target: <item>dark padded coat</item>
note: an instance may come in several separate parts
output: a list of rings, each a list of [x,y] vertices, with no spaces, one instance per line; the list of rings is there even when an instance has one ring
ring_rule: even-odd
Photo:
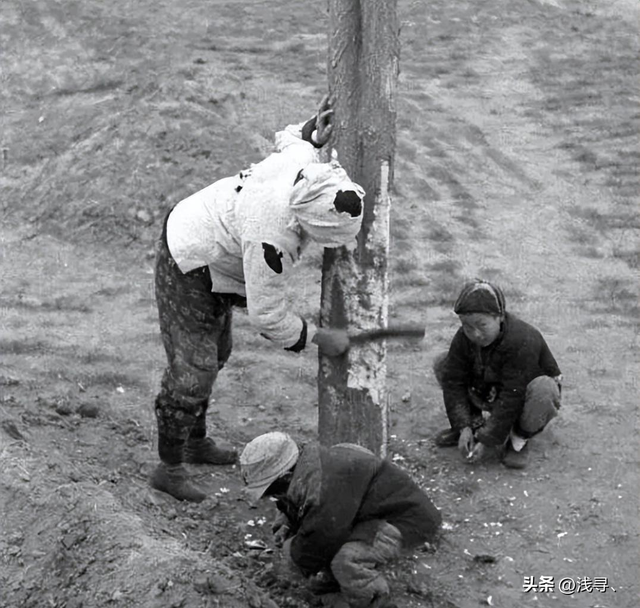
[[[524,405],[527,386],[534,378],[545,375],[553,378],[562,374],[549,348],[539,330],[507,312],[498,337],[490,346],[482,348],[472,343],[460,328],[453,339],[443,367],[442,384],[445,406],[451,426],[456,429],[474,425],[473,407],[469,400],[468,391],[472,390],[487,405],[491,415],[476,432],[476,439],[486,445],[500,445],[506,440],[511,428],[521,415]]]
[[[435,539],[441,524],[441,513],[407,473],[389,461],[381,459],[367,450],[346,444],[325,448],[312,443],[303,448],[286,495],[278,500],[277,505],[287,518],[294,537],[291,544],[291,558],[304,574],[309,575],[328,567],[338,550],[348,541],[359,540],[371,543],[382,519],[397,527],[402,534],[403,548],[410,548]],[[354,525],[371,521],[371,526],[359,526],[357,539],[352,533]]]

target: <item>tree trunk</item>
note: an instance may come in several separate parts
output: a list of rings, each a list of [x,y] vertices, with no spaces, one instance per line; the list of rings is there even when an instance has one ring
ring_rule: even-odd
[[[354,181],[362,185],[366,192],[362,228],[355,251],[341,249],[325,249],[323,261],[322,295],[320,319],[322,326],[346,328],[351,331],[386,327],[388,314],[388,273],[390,190],[392,181],[395,145],[396,92],[399,58],[398,29],[395,0],[330,0],[330,28],[328,65],[329,85],[336,112],[334,143],[339,160]],[[358,443],[383,456],[386,452],[388,418],[386,386],[386,343],[378,342],[354,347],[343,357],[330,358],[319,355],[319,439],[325,446],[341,442]]]

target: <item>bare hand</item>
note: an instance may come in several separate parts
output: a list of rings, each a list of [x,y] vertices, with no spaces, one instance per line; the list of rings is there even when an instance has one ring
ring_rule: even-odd
[[[316,131],[315,140],[320,145],[324,145],[330,139],[333,129],[332,119],[334,112],[332,105],[332,101],[329,95],[326,95],[322,100],[316,116]]]
[[[349,349],[350,343],[346,330],[338,329],[328,329],[318,328],[313,340],[317,345],[322,354],[331,357],[336,357],[343,354]]]
[[[274,535],[274,543],[278,548],[282,548],[286,540],[292,535],[288,520],[282,513],[276,519],[272,527],[272,531]]]
[[[469,427],[464,427],[461,432],[458,443],[458,448],[460,453],[465,460],[466,460],[473,450],[475,445],[475,441],[472,429]]]
[[[479,442],[477,442],[470,453],[467,456],[465,460],[468,463],[474,464],[482,460],[486,451],[486,446]]]

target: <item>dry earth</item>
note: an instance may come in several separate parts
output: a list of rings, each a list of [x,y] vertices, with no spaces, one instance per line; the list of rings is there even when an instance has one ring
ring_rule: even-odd
[[[561,0],[407,1],[400,1],[402,61],[392,239],[392,314],[395,320],[427,322],[427,336],[421,346],[390,346],[389,371],[393,460],[410,470],[443,512],[447,535],[438,550],[415,553],[389,575],[400,606],[437,608],[516,607],[630,608],[639,605],[637,385],[638,185],[638,3],[632,0]],[[271,133],[290,119],[303,120],[325,89],[326,12],[318,3],[294,1],[4,0],[0,5],[0,137],[3,223],[0,232],[0,607],[301,607],[318,604],[298,581],[281,573],[276,553],[251,550],[246,540],[262,540],[269,546],[270,504],[255,510],[242,500],[236,468],[193,467],[193,472],[212,496],[201,505],[185,505],[149,489],[145,480],[156,460],[152,403],[163,365],[152,294],[152,247],[164,211],[184,196],[258,159],[268,148]],[[505,288],[510,309],[542,329],[565,375],[562,415],[532,444],[532,465],[522,473],[504,469],[494,457],[477,467],[460,463],[454,450],[437,451],[430,438],[447,422],[430,366],[457,328],[450,305],[465,277],[493,278]],[[314,437],[316,419],[315,354],[295,356],[275,351],[256,335],[240,313],[235,326],[235,351],[215,390],[210,432],[239,445],[266,430],[285,429],[303,441]],[[314,315],[319,297],[318,250],[300,268],[294,304],[303,312]],[[554,590],[524,590],[525,577],[554,577]],[[579,586],[573,593],[558,589],[562,578]]]

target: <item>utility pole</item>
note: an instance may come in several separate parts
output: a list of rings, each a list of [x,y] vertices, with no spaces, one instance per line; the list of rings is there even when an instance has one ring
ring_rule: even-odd
[[[388,316],[388,272],[390,193],[393,175],[396,134],[396,94],[399,65],[399,36],[396,10],[397,0],[329,0],[330,20],[328,64],[329,89],[334,101],[334,146],[338,153],[338,159],[353,180],[362,185],[366,192],[362,227],[356,250],[324,249],[320,320],[322,326],[342,328],[352,331],[386,327]],[[319,355],[319,437],[324,445],[346,442],[358,443],[382,456],[386,455],[388,420],[386,381],[386,344],[381,341],[352,347],[345,355],[335,358]]]

